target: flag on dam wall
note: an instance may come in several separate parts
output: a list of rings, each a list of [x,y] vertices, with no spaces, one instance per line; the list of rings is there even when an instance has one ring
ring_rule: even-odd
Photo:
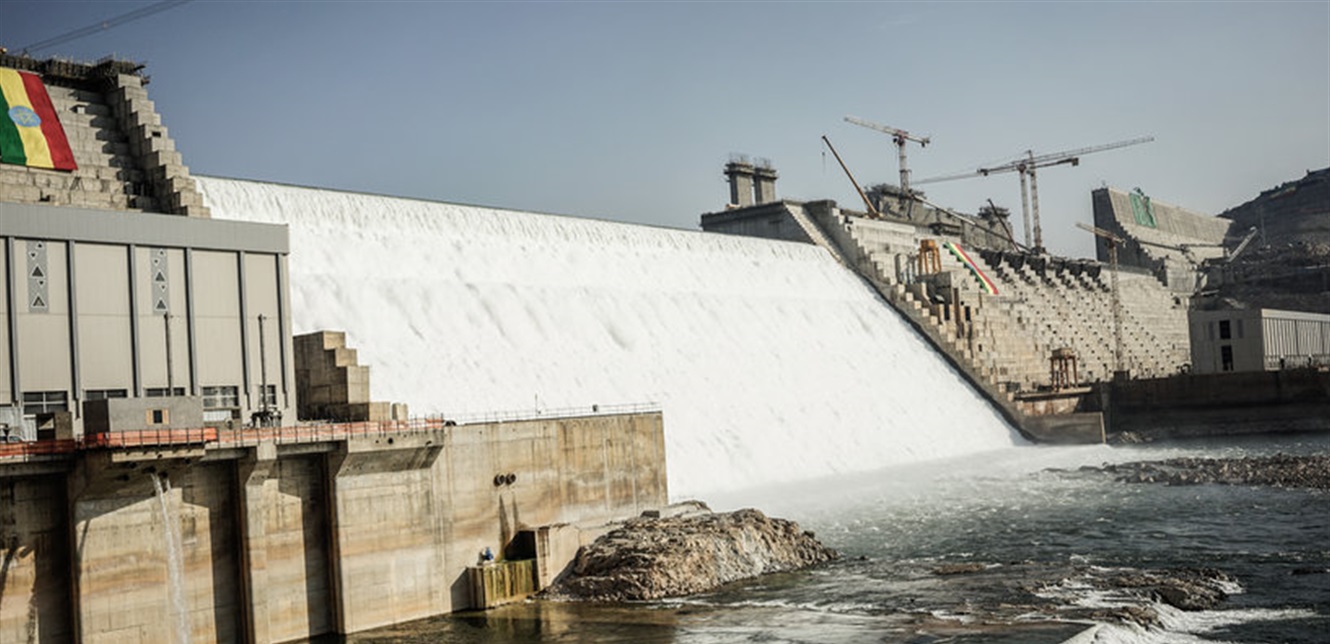
[[[955,243],[948,241],[943,244],[952,255],[965,265],[970,273],[980,285],[980,289],[991,295],[998,295],[998,290],[995,285],[991,280],[965,252]]]
[[[77,167],[66,136],[39,75],[5,68],[0,68],[0,122],[0,162],[40,168],[73,171]]]

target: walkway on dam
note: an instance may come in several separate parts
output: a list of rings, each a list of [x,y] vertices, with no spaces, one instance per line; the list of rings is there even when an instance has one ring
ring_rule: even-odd
[[[534,420],[548,420],[591,416],[658,412],[662,409],[655,403],[598,405],[547,410],[532,410],[497,412],[450,417],[430,417],[401,421],[330,423],[307,422],[299,425],[275,427],[247,427],[231,429],[210,427],[166,430],[150,429],[104,432],[73,439],[55,439],[0,443],[0,464],[25,461],[35,457],[58,455],[93,449],[197,445],[225,448],[251,447],[265,441],[280,445],[314,443],[360,438],[427,433],[448,427]]]

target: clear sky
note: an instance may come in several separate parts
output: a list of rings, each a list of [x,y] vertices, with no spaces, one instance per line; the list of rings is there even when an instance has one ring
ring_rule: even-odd
[[[147,63],[150,95],[192,172],[696,229],[698,214],[722,209],[729,196],[721,170],[733,152],[771,159],[779,172],[778,195],[795,199],[833,199],[852,208],[859,200],[819,138],[828,134],[862,184],[898,180],[890,137],[841,121],[848,114],[933,137],[929,147],[908,149],[915,180],[1008,160],[1027,150],[1046,153],[1152,135],[1156,142],[1085,156],[1080,166],[1047,168],[1038,176],[1046,243],[1054,252],[1088,257],[1093,243],[1071,223],[1091,220],[1090,190],[1103,185],[1142,189],[1157,200],[1213,214],[1252,198],[1260,191],[1330,164],[1330,2],[260,2],[196,1],[36,53],[90,61],[111,55]],[[0,42],[11,51],[151,5],[147,2],[4,1],[0,3]],[[922,186],[933,201],[971,213],[989,198],[1020,216],[1019,183],[1014,173]]]

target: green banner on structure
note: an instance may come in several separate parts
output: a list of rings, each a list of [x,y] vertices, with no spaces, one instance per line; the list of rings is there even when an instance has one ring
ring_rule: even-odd
[[[1131,204],[1134,216],[1137,224],[1153,228],[1157,227],[1150,199],[1138,187],[1130,195]]]

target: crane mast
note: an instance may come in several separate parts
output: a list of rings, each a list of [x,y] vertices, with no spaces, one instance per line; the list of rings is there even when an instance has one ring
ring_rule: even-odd
[[[900,177],[900,187],[903,194],[907,196],[911,194],[909,184],[910,171],[908,169],[906,155],[906,142],[913,141],[924,147],[930,142],[930,138],[915,136],[904,130],[882,125],[852,116],[847,116],[843,118],[847,122],[890,135],[898,150],[898,157]]]
[[[1076,226],[1091,233],[1104,240],[1108,249],[1111,270],[1110,281],[1114,339],[1114,361],[1115,377],[1124,372],[1125,368],[1122,326],[1122,308],[1119,290],[1118,258],[1117,249],[1125,240],[1110,231],[1076,221]]]

